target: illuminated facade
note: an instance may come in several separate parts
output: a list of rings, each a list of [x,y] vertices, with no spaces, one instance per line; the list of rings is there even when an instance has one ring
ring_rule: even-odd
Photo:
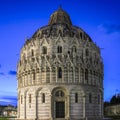
[[[94,43],[87,33],[80,28],[73,25],[68,14],[60,8],[52,14],[49,21],[48,25],[45,26],[38,29],[30,39],[27,39],[24,45],[21,50],[20,59],[18,65],[17,73],[18,83],[18,119],[21,120],[83,120],[87,119],[94,120],[101,120],[103,116],[103,63],[100,54],[100,50],[98,46]]]

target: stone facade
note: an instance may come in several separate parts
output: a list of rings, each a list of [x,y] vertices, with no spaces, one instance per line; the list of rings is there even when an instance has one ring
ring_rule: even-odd
[[[23,120],[36,120],[34,119],[41,120],[79,120],[88,119],[95,120],[103,118],[103,63],[100,54],[100,49],[82,29],[78,27],[73,26],[69,16],[65,11],[60,8],[51,15],[48,25],[38,29],[30,39],[27,39],[24,45],[21,50],[20,60],[19,60],[17,69],[18,87],[18,119]]]

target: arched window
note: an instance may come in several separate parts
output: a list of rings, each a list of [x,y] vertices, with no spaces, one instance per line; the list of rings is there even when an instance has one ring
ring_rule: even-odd
[[[86,49],[86,56],[89,56],[89,51],[90,50]]]
[[[43,93],[42,96],[42,103],[45,103],[45,93]]]
[[[93,94],[89,93],[89,103],[92,103],[92,95]]]
[[[73,46],[72,51],[76,53],[77,51],[77,50],[75,46]]]
[[[20,84],[22,84],[22,77],[20,77]]]
[[[64,15],[64,21],[66,21],[66,17]]]
[[[93,81],[94,79],[94,86],[96,83],[96,72],[94,71],[93,73],[94,77]]]
[[[70,55],[70,51],[68,51],[69,56]]]
[[[21,67],[21,59],[19,63],[20,65]]]
[[[85,40],[87,36],[86,35],[85,33],[84,36],[83,34],[84,40]]]
[[[34,52],[32,48],[31,53],[32,58],[34,56]]]
[[[98,95],[98,104],[100,104],[100,95]]]
[[[22,59],[25,64],[26,57],[26,54],[24,52]]]
[[[60,66],[58,69],[58,78],[62,78],[62,70]]]
[[[35,80],[36,79],[35,72],[33,72],[33,80]]]
[[[29,103],[31,103],[31,94],[29,94]]]
[[[92,70],[90,70],[90,80],[91,84],[93,84],[92,79],[93,78],[92,74]]]
[[[45,46],[43,46],[42,51],[43,54],[47,54],[47,47]]]
[[[75,93],[75,103],[78,103],[78,93]]]
[[[60,29],[59,32],[60,36],[62,36],[62,31]]]
[[[81,68],[81,81],[84,82],[84,70],[85,69]]]
[[[82,40],[82,33],[80,31],[80,37]]]
[[[96,53],[94,53],[95,59],[97,57]]]
[[[62,53],[62,46],[58,46],[58,53]]]
[[[85,69],[85,80],[88,80],[88,69]]]

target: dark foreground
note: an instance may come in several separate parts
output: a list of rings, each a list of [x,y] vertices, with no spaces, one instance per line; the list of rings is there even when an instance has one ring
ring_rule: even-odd
[[[103,120],[120,120],[120,116],[111,116],[103,118]],[[16,120],[16,118],[12,118],[4,117],[0,117],[0,120]]]

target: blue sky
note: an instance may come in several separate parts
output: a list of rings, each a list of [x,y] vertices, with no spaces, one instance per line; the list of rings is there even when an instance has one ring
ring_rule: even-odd
[[[43,0],[0,0],[0,104],[16,104],[17,94],[17,86],[16,73],[18,58],[19,60],[20,50],[24,43],[26,38],[30,38],[37,29],[45,25],[47,25],[51,14],[57,9],[61,3],[62,7],[70,16],[73,24],[80,27],[88,33],[93,40],[101,49],[101,53],[103,58],[104,64],[104,100],[109,100],[113,94],[120,92],[120,35],[120,0]]]

